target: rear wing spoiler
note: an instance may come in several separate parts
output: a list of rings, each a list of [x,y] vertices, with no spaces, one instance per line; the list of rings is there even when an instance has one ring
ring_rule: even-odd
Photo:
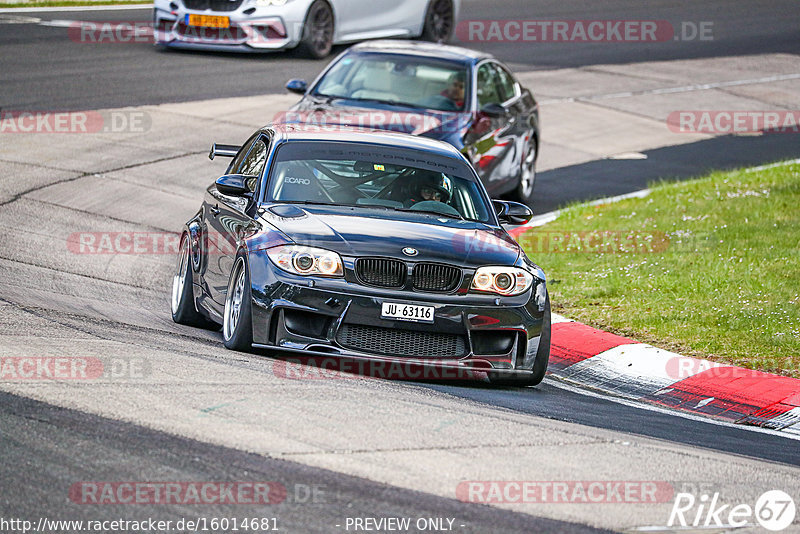
[[[221,144],[213,143],[210,152],[208,156],[210,160],[214,160],[216,156],[234,158],[242,146]]]

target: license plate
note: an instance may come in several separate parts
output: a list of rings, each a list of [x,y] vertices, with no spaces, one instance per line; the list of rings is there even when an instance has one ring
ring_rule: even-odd
[[[407,304],[392,303],[384,302],[382,305],[381,317],[383,318],[407,321],[433,323],[434,321],[434,306],[426,306]]]
[[[229,28],[230,24],[229,17],[225,16],[204,15],[194,14],[188,14],[186,17],[186,24],[190,26],[217,28]]]

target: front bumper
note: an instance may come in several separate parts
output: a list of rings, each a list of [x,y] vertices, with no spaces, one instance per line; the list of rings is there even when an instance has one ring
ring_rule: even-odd
[[[234,12],[216,12],[191,10],[181,6],[173,9],[156,6],[154,10],[154,36],[156,44],[173,48],[186,48],[215,51],[259,52],[292,48],[299,43],[303,19],[296,20],[290,16],[269,14],[265,11],[249,7],[245,4]],[[211,15],[229,17],[230,28],[216,28],[193,26],[188,23],[188,15]]]
[[[535,287],[519,297],[502,298],[458,292],[446,295],[397,290],[374,289],[343,279],[333,280],[295,276],[275,268],[263,253],[255,252],[251,254],[251,274],[253,339],[255,347],[291,351],[307,356],[338,357],[353,359],[473,370],[482,372],[501,371],[505,374],[530,374],[539,351],[539,342],[549,325],[545,320],[544,308],[535,302]],[[380,318],[383,302],[434,306],[434,322],[430,324]]]

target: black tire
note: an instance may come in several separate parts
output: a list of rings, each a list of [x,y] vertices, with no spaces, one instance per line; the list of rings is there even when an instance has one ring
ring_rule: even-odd
[[[443,44],[449,42],[452,36],[455,24],[455,15],[452,0],[431,0],[426,13],[421,38],[423,40]]]
[[[236,260],[229,280],[223,315],[223,339],[225,347],[229,349],[248,353],[252,348],[252,308],[250,278],[247,260],[244,255],[239,255]]]
[[[207,328],[215,327],[216,325],[207,320],[204,316],[197,311],[194,297],[193,284],[193,272],[188,234],[184,233],[181,238],[176,269],[173,279],[171,306],[172,317],[174,322],[186,325]]]
[[[543,327],[538,349],[531,375],[518,377],[505,375],[494,375],[490,374],[489,378],[492,385],[522,387],[535,386],[542,382],[545,376],[549,362],[551,339],[551,314],[549,294],[547,295],[543,320]]]
[[[519,183],[509,196],[511,200],[517,201],[527,205],[533,208],[534,196],[534,190],[536,174],[536,143],[532,140],[530,144],[527,148],[522,161],[520,171],[520,179]]]
[[[302,54],[315,59],[321,59],[326,57],[330,54],[333,45],[334,25],[334,18],[332,10],[329,4],[324,0],[316,0],[310,7],[305,20],[303,28],[303,34],[298,48]]]

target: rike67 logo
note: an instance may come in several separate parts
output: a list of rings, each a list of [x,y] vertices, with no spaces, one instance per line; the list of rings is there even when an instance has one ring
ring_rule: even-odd
[[[786,529],[795,520],[796,506],[791,496],[780,490],[770,490],[761,495],[755,502],[755,506],[745,503],[733,505],[720,503],[720,495],[717,491],[713,495],[703,494],[697,499],[692,493],[677,493],[667,524],[670,527],[728,528],[739,528],[756,524],[768,530],[776,532]]]

